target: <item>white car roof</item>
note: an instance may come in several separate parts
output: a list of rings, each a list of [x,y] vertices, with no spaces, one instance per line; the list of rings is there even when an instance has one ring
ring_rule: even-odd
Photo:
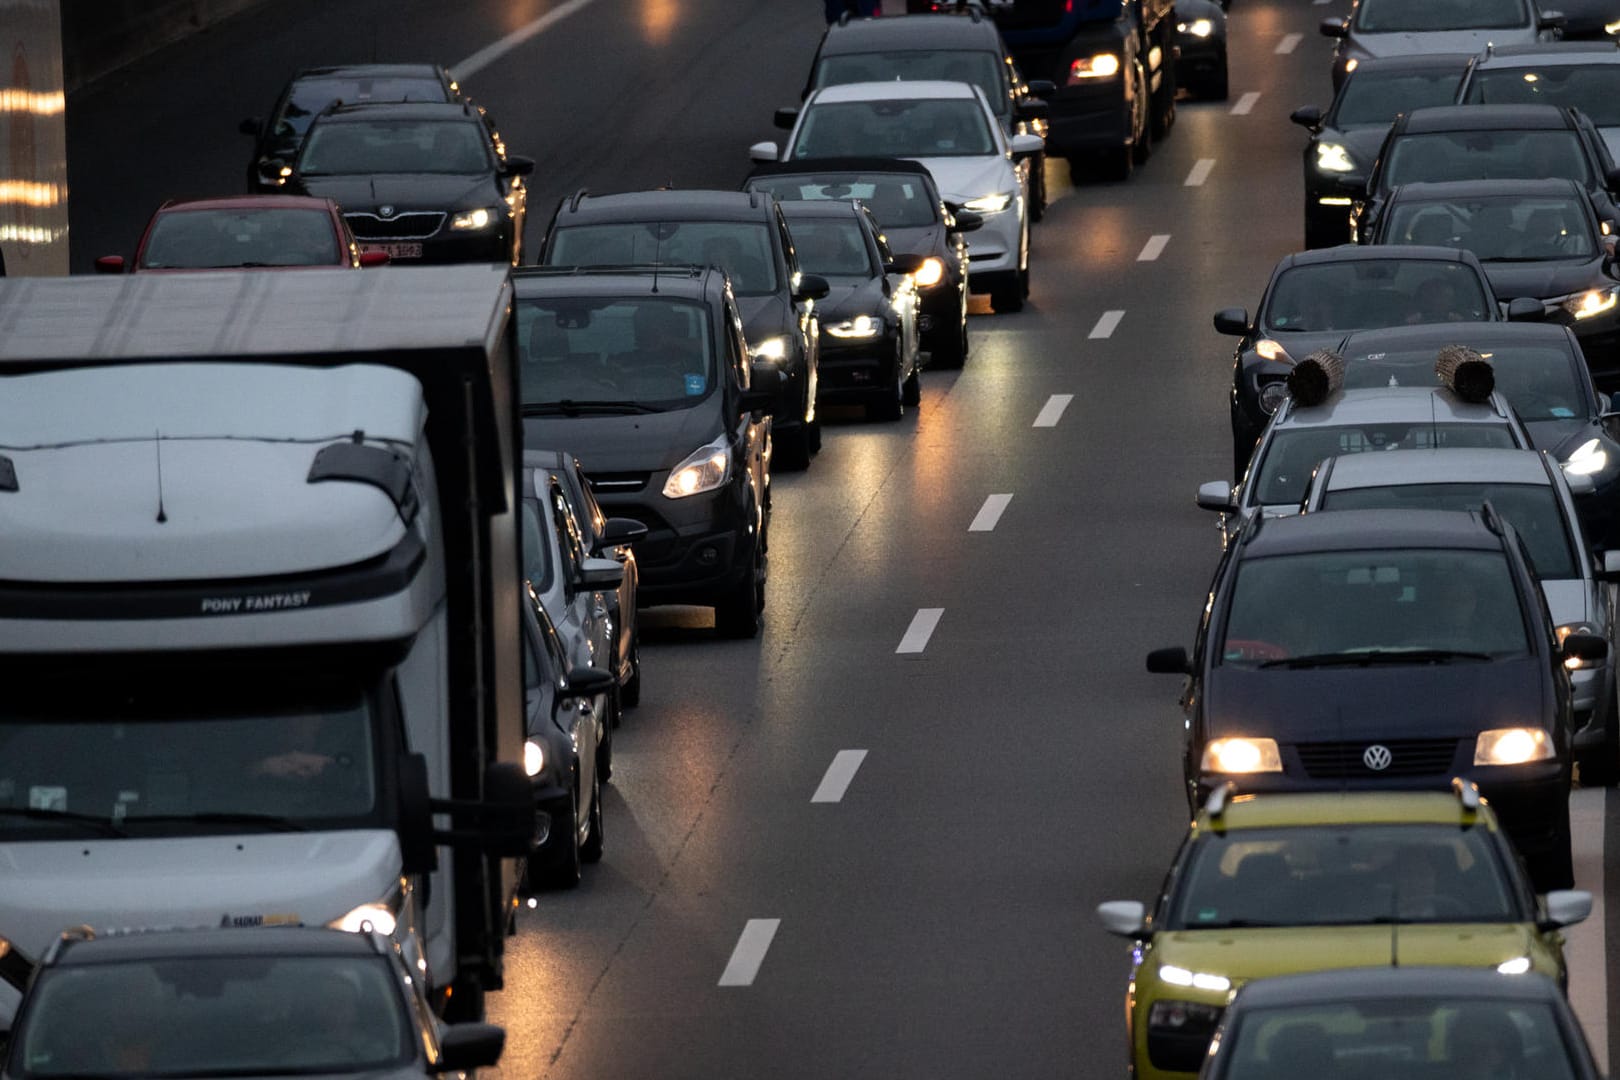
[[[982,98],[982,94],[977,88],[962,82],[920,80],[916,81],[889,81],[854,83],[828,87],[815,91],[813,103],[839,103],[892,100],[965,99]]]
[[[1489,403],[1477,404],[1464,401],[1445,387],[1380,387],[1342,391],[1320,405],[1291,408],[1274,422],[1278,430],[1285,429],[1367,423],[1417,423],[1428,422],[1504,424],[1510,413],[1501,395],[1493,393]]]
[[[1336,457],[1327,485],[1328,491],[1362,488],[1441,483],[1490,483],[1550,486],[1551,481],[1539,451],[1525,450],[1456,448],[1444,449],[1401,450],[1387,453],[1361,453]]]

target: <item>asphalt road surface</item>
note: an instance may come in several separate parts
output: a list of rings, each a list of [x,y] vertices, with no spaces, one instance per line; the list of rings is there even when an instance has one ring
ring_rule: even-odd
[[[1229,343],[1210,329],[1212,310],[1255,302],[1272,263],[1301,243],[1300,131],[1285,119],[1296,105],[1329,102],[1328,45],[1314,26],[1338,7],[1302,0],[1237,0],[1231,13],[1231,102],[1182,105],[1175,130],[1129,184],[1072,183],[1065,164],[1049,163],[1050,215],[1034,232],[1032,299],[1024,313],[997,317],[976,303],[966,370],[924,374],[922,407],[894,426],[831,416],[824,450],[807,474],[777,476],[766,633],[755,643],[713,641],[706,612],[676,609],[645,616],[645,704],[626,715],[606,804],[607,856],[575,893],[546,895],[522,914],[493,1018],[509,1028],[502,1077],[1113,1077],[1123,1072],[1126,947],[1097,928],[1091,909],[1104,898],[1152,897],[1185,826],[1176,681],[1142,672],[1147,649],[1190,640],[1219,547],[1214,519],[1193,507],[1194,487],[1227,471]],[[282,0],[76,94],[68,109],[75,268],[133,248],[148,214],[163,198],[239,192],[250,147],[236,121],[264,111],[297,68],[341,61],[440,59],[496,117],[510,150],[537,158],[527,239],[532,254],[558,197],[579,188],[733,187],[747,170],[746,146],[772,134],[771,109],[795,101],[822,25],[815,0]],[[1602,1056],[1609,1050],[1605,902],[1572,951],[1574,995]],[[1601,791],[1579,794],[1580,886],[1602,890],[1607,809]]]

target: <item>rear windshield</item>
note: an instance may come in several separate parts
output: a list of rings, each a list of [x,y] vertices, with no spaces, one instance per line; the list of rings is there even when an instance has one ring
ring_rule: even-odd
[[[340,265],[342,261],[336,231],[330,215],[325,210],[272,209],[175,210],[159,214],[141,252],[142,269],[181,269]]]
[[[1599,126],[1620,125],[1620,63],[1534,66],[1477,70],[1470,82],[1466,102],[1470,104],[1546,104],[1580,109]]]
[[[366,78],[324,78],[299,80],[294,84],[284,107],[273,123],[274,133],[303,135],[319,112],[335,102],[350,104],[378,102],[413,102],[436,103],[449,101],[445,87],[438,78],[423,77]]]
[[[859,156],[884,156],[910,158],[986,156],[997,152],[986,114],[976,99],[952,98],[948,99],[904,99],[816,104],[806,112],[791,154],[795,158]]]
[[[1467,264],[1434,260],[1371,259],[1293,267],[1280,275],[1267,301],[1261,322],[1267,331],[1279,333],[1365,329],[1432,322],[1490,320],[1495,312],[1495,303],[1475,270]]]
[[[1459,247],[1473,252],[1482,262],[1590,259],[1596,254],[1596,241],[1581,205],[1572,198],[1555,196],[1494,196],[1440,201],[1400,199],[1391,207],[1382,237],[1386,242]]]
[[[939,219],[938,205],[931,197],[925,185],[919,178],[898,174],[852,174],[758,176],[748,182],[749,190],[767,191],[780,201],[838,201],[859,200],[868,207],[881,225],[886,228],[923,227],[935,224]]]
[[[1589,414],[1588,398],[1579,379],[1585,377],[1584,366],[1578,377],[1576,363],[1585,364],[1562,349],[1544,346],[1507,345],[1485,350],[1483,354],[1493,365],[1497,390],[1504,395],[1523,421],[1564,420]],[[1434,364],[1437,348],[1420,350],[1386,351],[1357,350],[1346,356],[1344,388],[1363,389],[1395,385],[1430,386],[1435,384]]]
[[[1485,130],[1407,134],[1393,141],[1382,181],[1386,188],[1417,182],[1439,182],[1484,179],[1531,179],[1564,178],[1587,184],[1590,180],[1588,162],[1578,133],[1570,129],[1521,131]]]
[[[570,266],[645,265],[649,264],[715,266],[726,272],[737,296],[768,295],[777,292],[779,283],[769,229],[763,224],[751,222],[621,222],[574,226],[558,230],[546,259],[549,265]]]
[[[794,218],[789,217],[789,226],[799,265],[804,272],[822,276],[872,278],[881,273],[866,240],[866,235],[855,220]]]
[[[1402,33],[1528,27],[1531,21],[1523,0],[1362,0],[1356,10],[1355,29],[1363,33]]]
[[[942,50],[915,50],[824,56],[814,72],[814,88],[855,83],[899,81],[942,81],[968,83],[982,90],[993,111],[1002,117],[1010,114],[1010,99],[1005,80],[1005,63],[994,51]]]
[[[1464,70],[1460,67],[1448,72],[1362,70],[1352,74],[1342,87],[1333,122],[1339,128],[1392,124],[1397,114],[1418,108],[1447,105],[1453,102]]]
[[[1518,449],[1512,429],[1505,423],[1442,423],[1426,422],[1307,427],[1278,430],[1260,452],[1260,459],[1251,466],[1253,497],[1250,504],[1271,505],[1298,505],[1308,489],[1313,471],[1325,458],[1362,452],[1410,449],[1475,448]]]

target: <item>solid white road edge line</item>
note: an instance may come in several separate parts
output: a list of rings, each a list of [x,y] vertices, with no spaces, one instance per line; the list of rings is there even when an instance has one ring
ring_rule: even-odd
[[[922,608],[917,611],[895,651],[899,654],[909,654],[920,653],[924,651],[943,614],[944,608]]]
[[[595,0],[567,0],[562,4],[480,50],[451,67],[452,75],[459,81],[472,76],[560,21],[590,5]]]
[[[869,751],[863,749],[849,749],[837,752],[811,799],[811,803],[840,803]]]
[[[1303,33],[1293,32],[1284,36],[1275,48],[1275,52],[1278,56],[1291,54],[1303,39]]]
[[[1591,891],[1595,899],[1592,914],[1586,921],[1566,930],[1566,955],[1569,959],[1569,999],[1584,1028],[1601,1072],[1608,1075],[1608,1030],[1606,918],[1604,890],[1605,871],[1604,866],[1605,788],[1589,788],[1573,792],[1571,799],[1571,826],[1576,887]]]
[[[745,987],[752,986],[780,924],[781,919],[749,919],[745,926],[718,983],[722,987]]]
[[[1170,239],[1170,234],[1155,234],[1150,237],[1137,257],[1137,261],[1156,261],[1163,252]]]
[[[968,532],[986,532],[993,531],[1013,497],[1010,493],[988,495],[985,502],[968,527]]]
[[[1038,414],[1032,426],[1036,428],[1051,428],[1056,426],[1065,410],[1072,401],[1074,394],[1054,394],[1048,400]]]
[[[1210,174],[1215,164],[1215,159],[1202,158],[1198,160],[1192,168],[1184,182],[1184,186],[1195,187],[1203,185]]]
[[[1248,115],[1258,102],[1261,96],[1260,92],[1251,91],[1243,94],[1230,110],[1231,115]]]
[[[1088,335],[1089,339],[1105,339],[1111,337],[1125,314],[1125,310],[1109,310],[1102,314]]]

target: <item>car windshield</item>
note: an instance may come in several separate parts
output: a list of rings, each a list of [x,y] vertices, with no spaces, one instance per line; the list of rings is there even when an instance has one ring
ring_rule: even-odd
[[[271,955],[217,956],[207,955],[56,966],[43,970],[30,993],[10,1061],[16,1075],[31,1077],[156,1078],[355,1074],[409,1065],[417,1053],[397,979],[384,957]]]
[[[326,210],[260,209],[178,210],[159,213],[146,239],[139,266],[144,269],[190,269],[284,266],[334,266],[343,262],[334,225]]]
[[[1330,490],[1321,497],[1321,510],[1370,509],[1400,509],[1479,510],[1487,500],[1513,526],[1523,540],[1540,579],[1579,579],[1580,573],[1560,501],[1550,484],[1464,483],[1403,484]]]
[[[1486,179],[1533,179],[1564,178],[1587,184],[1591,179],[1586,155],[1577,131],[1567,129],[1522,131],[1483,130],[1406,134],[1394,140],[1388,152],[1388,163],[1383,171],[1382,184],[1386,190],[1402,184]]]
[[[1373,68],[1361,69],[1351,74],[1342,87],[1333,118],[1333,126],[1343,129],[1364,126],[1389,126],[1398,114],[1418,108],[1452,104],[1464,70],[1459,67],[1448,71],[1384,71]]]
[[[827,277],[856,277],[865,279],[878,276],[881,272],[866,242],[866,236],[855,219],[795,218],[789,216],[789,226],[799,264],[804,272]]]
[[[1468,264],[1434,259],[1389,259],[1349,260],[1298,266],[1283,271],[1270,291],[1262,317],[1263,328],[1274,333],[1343,331],[1433,322],[1490,320],[1496,303],[1475,269]]]
[[[1588,378],[1584,359],[1559,348],[1542,345],[1529,346],[1506,344],[1485,349],[1482,354],[1493,366],[1496,389],[1507,399],[1524,422],[1563,420],[1589,416],[1590,408],[1581,380]],[[1433,386],[1437,346],[1424,349],[1388,350],[1354,350],[1345,356],[1344,389],[1363,389],[1396,385]]]
[[[1471,104],[1546,104],[1579,109],[1600,126],[1620,126],[1620,64],[1611,63],[1534,66],[1478,69],[1470,81],[1465,102]]]
[[[493,166],[482,125],[472,120],[350,120],[314,125],[300,153],[297,170],[301,175],[422,174],[468,175],[492,172]]]
[[[1575,198],[1555,196],[1502,196],[1447,200],[1395,199],[1381,233],[1386,242],[1460,247],[1471,251],[1483,262],[1576,260],[1594,258],[1597,249],[1588,218]]]
[[[920,178],[903,174],[884,175],[870,174],[829,174],[825,175],[792,175],[757,177],[749,181],[749,189],[768,192],[780,201],[841,201],[858,200],[867,206],[881,225],[886,228],[928,227],[939,221],[939,207]]]
[[[559,228],[546,258],[547,264],[563,266],[645,265],[649,264],[715,266],[726,272],[737,296],[770,295],[779,289],[775,255],[767,225],[754,222],[654,221],[602,223]]]
[[[1524,620],[1507,559],[1501,551],[1418,549],[1331,551],[1253,558],[1242,562],[1231,596],[1220,654],[1222,663],[1249,666],[1293,658],[1442,651],[1499,657],[1520,656],[1528,650]]]
[[[1369,451],[1458,448],[1519,449],[1513,430],[1504,422],[1429,422],[1295,426],[1278,430],[1260,449],[1246,481],[1253,495],[1245,501],[1250,505],[1299,505],[1309,487],[1313,471],[1325,458]]]
[[[1483,828],[1407,824],[1260,828],[1210,832],[1199,837],[1185,863],[1169,912],[1168,929],[1187,930],[1261,926],[1307,926],[1405,921],[1452,922],[1519,921],[1519,903]]]
[[[1523,0],[1420,0],[1361,0],[1356,9],[1355,29],[1362,33],[1412,33],[1529,27],[1532,20]]]
[[[1359,1080],[1366,1077],[1400,1080],[1423,1077],[1572,1079],[1578,1074],[1551,1007],[1543,1002],[1471,997],[1452,1000],[1431,993],[1421,998],[1356,999],[1328,1004],[1283,1006],[1241,1011],[1226,1038],[1229,1049],[1211,1080],[1245,1080],[1252,1077],[1308,1077],[1312,1080]]]
[[[626,402],[660,409],[686,407],[707,396],[715,386],[715,363],[708,308],[692,302],[654,298],[582,297],[523,300],[517,304],[517,335],[522,363],[520,377],[523,404]]]
[[[806,111],[790,156],[796,158],[859,156],[886,156],[912,158],[986,156],[998,153],[987,116],[976,99],[900,99],[873,101],[818,103]]]
[[[445,102],[449,100],[443,83],[436,77],[355,78],[321,78],[301,79],[294,83],[284,108],[275,119],[274,130],[276,134],[301,136],[307,132],[316,115],[335,102],[358,104],[373,102]]]
[[[942,81],[967,83],[978,87],[998,116],[1009,116],[1011,111],[1005,63],[995,52],[949,49],[927,50],[915,50],[823,56],[813,75],[814,88],[857,83],[901,81]]]
[[[254,816],[306,823],[369,822],[377,801],[377,757],[373,749],[374,709],[358,683],[279,668],[267,672],[215,673],[206,679],[189,672],[96,672],[87,677],[44,677],[29,685],[13,677],[0,710],[0,838],[39,840],[83,833],[87,817],[137,835],[161,822],[166,829],[204,821]]]

